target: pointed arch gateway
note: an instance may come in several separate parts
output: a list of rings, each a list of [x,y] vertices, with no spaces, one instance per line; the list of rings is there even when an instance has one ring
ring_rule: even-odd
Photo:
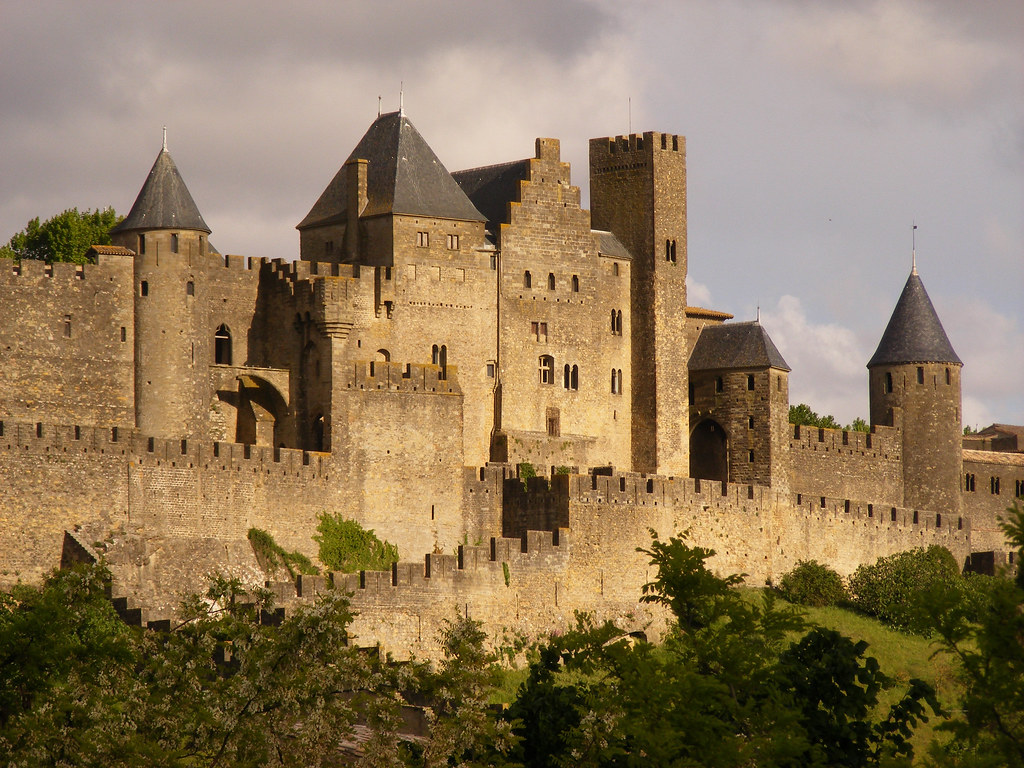
[[[728,461],[728,435],[722,426],[712,419],[703,419],[693,430],[690,437],[690,477],[726,482],[729,472]]]

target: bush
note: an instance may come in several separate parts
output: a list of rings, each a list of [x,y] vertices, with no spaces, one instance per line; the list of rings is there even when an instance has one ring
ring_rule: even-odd
[[[896,629],[918,634],[928,634],[927,622],[923,619],[919,598],[924,592],[936,588],[960,590],[962,580],[955,557],[944,547],[933,545],[926,549],[917,548],[878,559],[875,564],[858,568],[850,580],[850,589],[855,607],[867,614],[875,617]]]
[[[312,537],[319,545],[319,559],[329,570],[348,573],[364,570],[389,570],[392,564],[399,560],[399,553],[396,546],[377,537],[372,529],[365,529],[356,521],[343,519],[339,516],[321,513],[317,529],[319,534]]]
[[[846,599],[847,593],[839,574],[827,566],[821,564],[814,560],[799,561],[794,569],[783,576],[778,589],[782,597],[790,602],[809,606],[820,607],[834,605]]]
[[[262,529],[250,528],[247,537],[252,547],[260,566],[266,571],[272,574],[282,567],[286,569],[292,579],[296,578],[297,573],[313,575],[319,573],[319,569],[303,554],[297,551],[287,552],[279,545],[270,533]]]

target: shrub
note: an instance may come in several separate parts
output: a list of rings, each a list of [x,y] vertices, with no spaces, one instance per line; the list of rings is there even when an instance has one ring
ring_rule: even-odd
[[[386,570],[399,560],[399,553],[396,546],[377,537],[372,529],[364,529],[356,520],[343,520],[340,516],[320,513],[317,528],[318,534],[312,537],[319,545],[319,559],[329,570],[349,573],[364,570]]]
[[[286,569],[292,579],[296,578],[297,573],[306,574],[319,574],[319,569],[310,561],[308,557],[297,551],[287,552],[279,545],[270,533],[262,529],[250,528],[247,536],[259,564],[264,570],[272,574],[282,567]]]
[[[814,560],[798,562],[795,568],[782,577],[779,587],[780,595],[789,602],[816,607],[830,606],[847,599],[847,593],[839,574],[827,566],[821,564]]]
[[[960,589],[962,581],[956,561],[952,554],[944,547],[933,545],[926,549],[917,548],[878,559],[875,564],[858,568],[849,581],[854,605],[864,613],[874,616],[894,628],[918,634],[927,634],[927,624],[922,617],[919,597],[925,592],[934,588]]]

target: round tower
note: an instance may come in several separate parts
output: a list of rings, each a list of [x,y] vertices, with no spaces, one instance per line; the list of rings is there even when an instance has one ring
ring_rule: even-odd
[[[208,408],[208,388],[199,372],[207,368],[196,364],[209,358],[201,304],[196,302],[202,287],[197,278],[211,249],[207,238],[211,231],[200,214],[167,149],[165,133],[164,144],[129,214],[111,233],[112,242],[135,251],[134,274],[135,330],[135,395],[136,427],[146,435],[174,438],[198,435]]]
[[[902,448],[904,507],[952,513],[959,511],[962,431],[961,424],[961,361],[953,350],[915,267],[910,275],[874,354],[868,363],[870,392],[870,420],[872,425],[896,427]]]

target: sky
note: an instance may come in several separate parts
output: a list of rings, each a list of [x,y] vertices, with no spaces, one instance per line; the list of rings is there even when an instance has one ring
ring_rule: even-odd
[[[915,223],[918,270],[963,367],[963,418],[970,426],[1024,422],[1024,4],[1016,0],[636,0],[466,0],[339,2],[64,2],[0,0],[0,243],[36,216],[48,218],[70,207],[129,210],[168,132],[168,146],[221,252],[291,260],[298,255],[298,224],[378,113],[397,109],[402,92],[405,112],[450,171],[531,157],[536,136],[557,137],[587,202],[587,139],[652,130],[687,136],[689,303],[761,321],[790,365],[790,398],[846,423],[868,415],[867,364],[910,271]]]

